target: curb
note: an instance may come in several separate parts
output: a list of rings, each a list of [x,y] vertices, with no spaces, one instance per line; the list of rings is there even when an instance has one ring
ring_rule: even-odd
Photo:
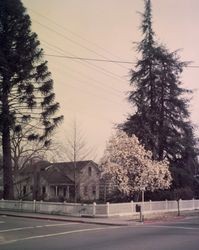
[[[16,214],[18,213],[12,214],[0,211],[0,216],[16,217],[21,218],[25,218],[36,219],[43,220],[58,221],[73,222],[89,224],[105,225],[114,226],[127,226],[130,224],[128,223],[114,223],[108,222],[92,221],[88,221],[79,219],[55,218],[44,216],[39,216],[41,215],[36,216],[25,214]]]

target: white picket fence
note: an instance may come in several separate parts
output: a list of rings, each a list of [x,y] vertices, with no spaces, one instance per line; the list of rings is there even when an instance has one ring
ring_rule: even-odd
[[[136,205],[140,205],[142,209],[142,213],[145,214],[163,213],[167,212],[178,211],[178,201],[155,201],[143,202],[115,203],[98,204],[94,203],[90,204],[70,203],[47,202],[39,201],[32,201],[10,200],[5,200],[1,199],[0,202],[0,210],[9,211],[15,211],[28,212],[41,213],[54,214],[75,216],[106,217],[115,216],[136,215]],[[179,207],[180,211],[193,210],[199,209],[199,200],[193,199],[191,200],[179,200]]]

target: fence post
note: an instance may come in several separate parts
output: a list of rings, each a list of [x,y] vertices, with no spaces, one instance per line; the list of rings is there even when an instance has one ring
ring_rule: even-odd
[[[36,213],[36,200],[33,200],[33,212]]]
[[[193,197],[192,202],[193,206],[193,210],[195,210],[195,199]]]
[[[39,213],[41,210],[43,201],[41,200],[40,199],[39,206]],[[45,212],[46,212],[46,211],[45,210]]]
[[[134,202],[132,200],[131,203],[132,215],[134,212]]]
[[[168,211],[168,200],[166,198],[165,203],[165,209],[167,213]]]
[[[95,217],[96,213],[96,202],[93,202],[93,217]]]
[[[19,206],[19,210],[22,211],[22,204],[23,206],[22,202],[23,202],[21,198],[20,200],[19,203],[20,201]]]
[[[180,203],[181,199],[178,199],[177,202],[178,215],[179,217],[180,215]]]
[[[109,204],[110,206],[109,202],[106,203],[107,211],[107,217],[109,217],[109,212],[110,214],[109,208]]]

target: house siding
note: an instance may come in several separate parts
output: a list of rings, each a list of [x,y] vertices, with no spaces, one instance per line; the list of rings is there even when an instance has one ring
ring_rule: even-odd
[[[16,179],[15,190],[15,199],[33,200],[34,199],[48,201],[54,200],[61,201],[73,201],[74,197],[74,184],[70,181],[74,179],[74,172],[72,168],[70,168],[70,171],[67,171],[66,183],[64,178],[63,180],[63,165],[66,164],[66,168],[68,163],[61,163],[62,168],[58,169],[59,167],[59,162],[54,165],[49,163],[44,169],[37,168],[37,166],[31,171],[19,174]],[[99,199],[99,178],[100,180],[99,171],[97,165],[93,162],[87,162],[89,163],[82,166],[78,169],[77,167],[77,171],[78,201],[93,201]],[[51,178],[49,183],[47,178],[45,177],[49,174],[49,170],[50,168]],[[53,183],[53,178],[56,180]],[[58,175],[60,177],[60,183]]]
[[[98,200],[99,198],[99,172],[97,168],[93,165],[91,164],[87,164],[82,170],[80,174],[80,184],[81,182],[80,189],[80,196],[82,199],[83,200]],[[87,187],[87,191],[85,194],[85,187]],[[95,192],[94,194],[93,189],[95,186]],[[91,170],[91,175],[90,172],[90,168]]]

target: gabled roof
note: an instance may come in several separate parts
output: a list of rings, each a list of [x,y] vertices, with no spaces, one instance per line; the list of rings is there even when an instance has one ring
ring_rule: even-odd
[[[67,183],[68,184],[74,184],[74,183],[66,174],[62,172],[57,169],[51,168],[47,168],[46,170],[41,172],[41,176],[50,184],[57,184],[62,185]]]
[[[33,163],[35,164],[30,164],[26,165],[20,169],[19,173],[22,174],[27,174],[34,173],[34,171],[41,171],[45,169],[49,164],[51,164],[50,162],[46,161],[39,161],[37,162]]]
[[[48,165],[45,169],[52,168],[50,167],[54,168],[58,168],[60,170],[66,171],[71,173],[72,171],[73,173],[74,169],[75,163],[73,162],[61,162],[57,163],[52,163]],[[86,161],[77,161],[76,164],[76,169],[77,171],[81,171],[83,168],[89,164],[91,164],[98,169],[98,165],[94,162],[90,160]]]
[[[34,164],[25,166],[24,168],[20,170],[20,174],[24,175],[25,174],[33,174],[36,170],[36,172],[40,172],[42,177],[50,184],[74,184],[74,162],[69,162],[51,163],[47,161],[42,161]],[[91,161],[77,161],[76,164],[76,168],[77,174],[81,172],[82,169],[86,166],[91,164],[93,166],[99,171],[98,166],[96,163],[90,160]]]

